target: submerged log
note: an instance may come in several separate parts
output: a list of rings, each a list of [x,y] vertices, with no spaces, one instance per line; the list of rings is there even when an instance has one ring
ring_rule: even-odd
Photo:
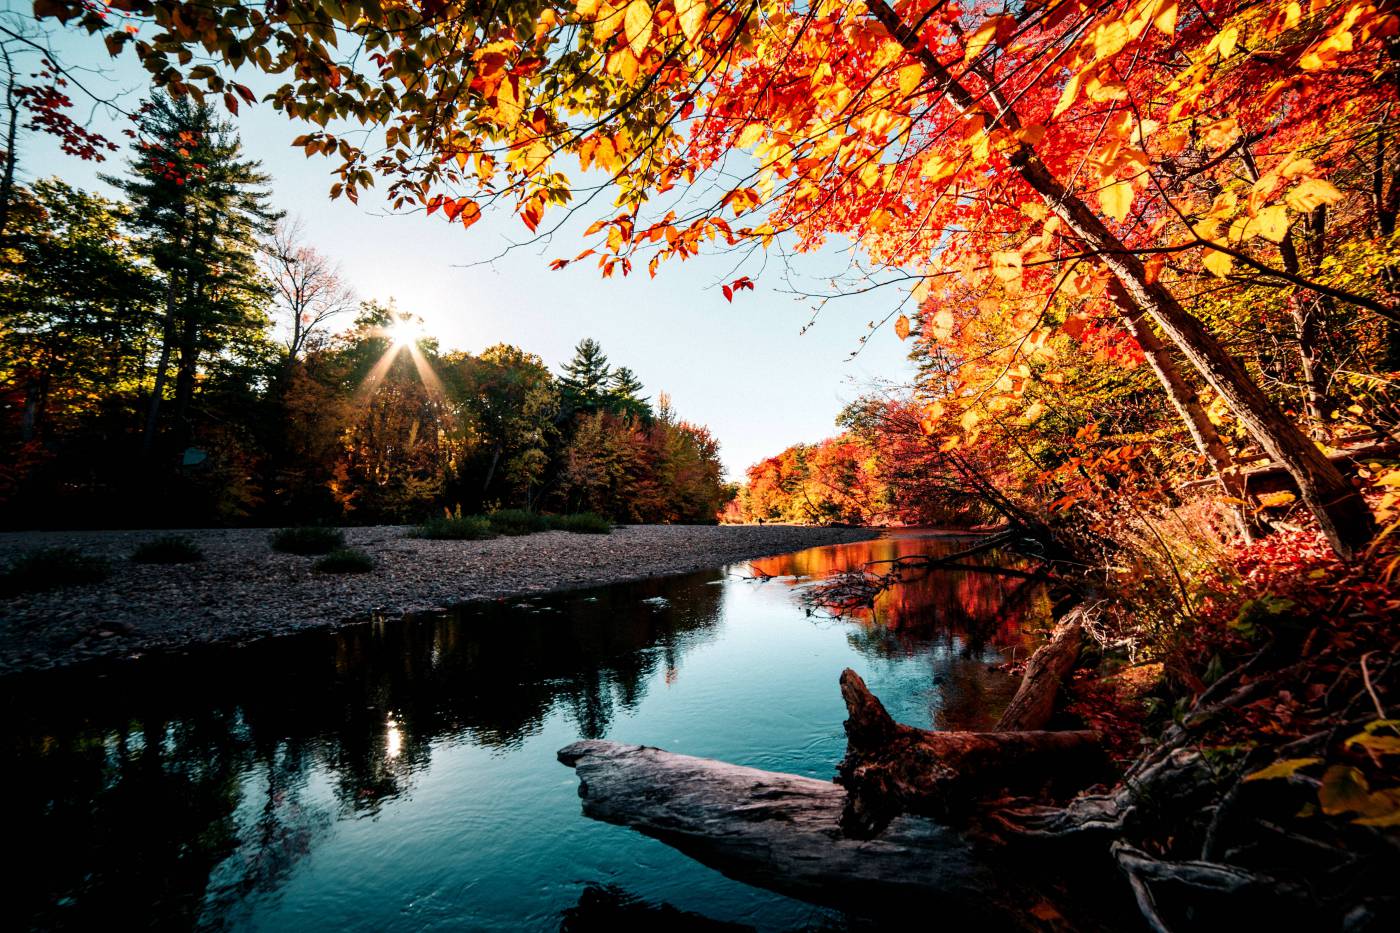
[[[1104,764],[1099,734],[1090,731],[952,732],[931,731],[896,723],[854,670],[846,669],[839,682],[850,714],[845,726],[849,742],[845,759],[839,764],[837,781],[850,791],[842,824],[849,834],[867,837],[877,835],[899,812],[912,812],[944,820],[958,819],[969,802],[1001,789],[1024,790],[1047,786],[1084,786]]]
[[[1039,648],[1030,658],[1017,691],[995,728],[999,732],[1033,731],[1043,729],[1052,717],[1063,680],[1073,669],[1078,660],[1082,639],[1084,614],[1086,610],[1081,607],[1073,610],[1057,625],[1049,642]]]
[[[1011,910],[1000,913],[1004,892],[984,858],[978,856],[967,836],[953,828],[908,815],[892,819],[878,839],[855,839],[841,830],[846,791],[831,781],[761,770],[641,746],[586,739],[559,750],[558,758],[577,771],[586,816],[636,829],[733,878],[813,902],[894,913],[917,906],[923,914],[935,909],[943,916],[993,917],[992,928],[1017,926]]]

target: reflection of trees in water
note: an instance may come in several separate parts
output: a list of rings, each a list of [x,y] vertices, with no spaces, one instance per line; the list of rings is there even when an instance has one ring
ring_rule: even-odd
[[[844,610],[841,617],[856,624],[847,637],[854,649],[871,658],[928,657],[934,689],[931,693],[934,724],[940,728],[989,728],[1014,693],[1015,680],[990,668],[991,663],[1014,656],[1024,657],[1035,642],[1030,630],[1044,625],[1049,618],[1049,604],[1042,585],[1024,579],[974,571],[906,569],[900,573],[900,583],[878,594],[873,606]],[[753,561],[757,574],[777,577],[794,586],[865,567],[879,574],[890,570],[889,561],[908,556],[942,557],[967,549],[968,541],[907,537],[894,537],[835,548],[813,549],[794,556]],[[1018,566],[1011,555],[991,552],[966,558],[963,562],[985,566]]]
[[[335,817],[304,798],[308,775],[321,768],[330,774],[342,812],[374,812],[428,764],[432,742],[461,734],[480,746],[515,748],[556,708],[564,710],[585,738],[604,736],[618,711],[636,708],[657,669],[674,670],[687,650],[714,637],[722,588],[706,585],[709,574],[511,604],[483,604],[452,615],[363,624],[331,635],[316,633],[180,659],[149,659],[97,679],[88,671],[14,680],[2,686],[10,716],[6,746],[11,808],[18,816],[11,847],[25,855],[6,883],[14,886],[6,907],[34,928],[97,927],[116,917],[140,917],[155,929],[225,925],[252,894],[276,890]],[[670,605],[656,606],[640,600],[664,593]]]

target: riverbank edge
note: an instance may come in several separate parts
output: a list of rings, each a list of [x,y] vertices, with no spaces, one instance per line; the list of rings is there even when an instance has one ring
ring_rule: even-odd
[[[886,533],[886,528],[775,525],[665,526],[621,526],[608,535],[578,535],[559,531],[478,541],[429,541],[408,537],[408,526],[374,526],[344,529],[348,546],[372,551],[378,566],[369,574],[325,574],[312,571],[313,558],[276,553],[267,548],[268,529],[191,529],[172,532],[196,541],[206,558],[195,564],[157,565],[131,563],[128,555],[138,545],[172,531],[0,532],[0,563],[37,548],[70,547],[110,560],[114,574],[106,581],[0,599],[0,678],[159,654],[167,655],[213,647],[235,647],[268,638],[316,630],[330,631],[376,619],[393,619],[487,600],[529,597],[696,572],[806,549],[875,539]]]

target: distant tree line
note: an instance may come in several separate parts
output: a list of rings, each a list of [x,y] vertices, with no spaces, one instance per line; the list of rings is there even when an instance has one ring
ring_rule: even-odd
[[[587,339],[557,377],[537,355],[503,343],[478,353],[444,352],[391,303],[357,302],[332,260],[312,248],[269,202],[268,179],[244,153],[232,127],[207,106],[157,95],[138,115],[126,172],[103,178],[122,193],[116,201],[51,178],[9,188],[0,245],[0,521],[16,526],[415,521],[448,508],[471,512],[509,507],[556,511],[591,510],[624,522],[710,522],[734,491],[723,483],[717,443],[705,428],[679,419],[663,393],[654,405],[631,369],[611,366],[598,344]]]

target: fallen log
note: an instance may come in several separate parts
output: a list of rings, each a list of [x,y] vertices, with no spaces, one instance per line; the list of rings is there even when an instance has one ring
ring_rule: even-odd
[[[1084,786],[1105,764],[1099,734],[1090,731],[952,732],[931,731],[896,723],[854,670],[846,669],[839,680],[849,716],[845,724],[848,741],[847,754],[838,767],[838,781],[849,793],[842,825],[848,834],[869,838],[877,834],[900,812],[912,812],[947,821],[960,819],[969,803],[999,789],[1024,790],[1047,786]]]
[[[586,739],[559,750],[559,761],[576,769],[584,813],[591,818],[626,826],[658,839],[730,877],[813,902],[870,912],[895,913],[917,907],[921,915],[990,919],[992,929],[1020,927],[1005,891],[967,836],[953,828],[908,815],[891,819],[878,839],[854,839],[841,830],[847,791],[831,781],[761,770],[641,746]]]
[[[1073,669],[1078,660],[1082,639],[1085,608],[1079,607],[1070,612],[1056,627],[1049,642],[1039,648],[1030,658],[1017,691],[995,728],[998,733],[1042,730],[1052,717],[1063,680]]]

